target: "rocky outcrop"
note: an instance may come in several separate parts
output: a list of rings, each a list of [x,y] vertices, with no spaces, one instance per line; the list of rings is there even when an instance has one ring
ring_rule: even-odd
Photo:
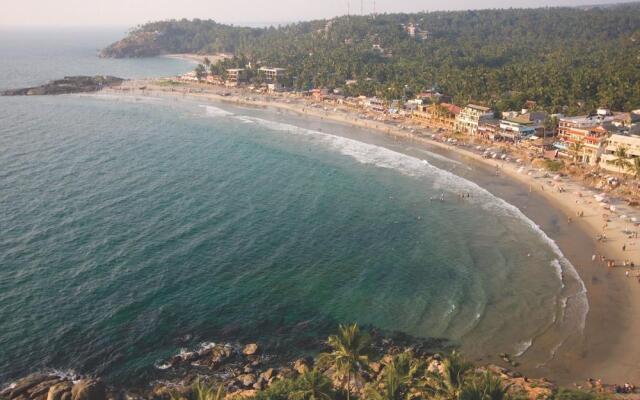
[[[257,353],[258,351],[258,345],[255,343],[252,343],[248,344],[244,347],[243,352],[244,355],[253,355]]]
[[[98,379],[84,379],[80,380],[73,385],[71,392],[71,400],[106,400],[106,387],[103,382]]]
[[[312,357],[298,358],[279,357],[271,354],[257,344],[220,344],[206,343],[191,351],[183,351],[158,365],[158,380],[143,388],[130,389],[107,387],[100,379],[58,376],[54,374],[33,374],[19,380],[0,391],[0,399],[17,400],[95,400],[118,399],[141,399],[168,400],[176,398],[188,399],[193,397],[194,383],[199,382],[224,388],[226,399],[242,399],[252,397],[259,391],[267,390],[275,381],[298,377],[316,368],[329,377],[336,387],[344,385],[344,380],[334,369],[316,365]],[[444,374],[443,357],[410,344],[403,344],[386,339],[376,345],[378,358],[369,362],[369,367],[360,377],[352,376],[350,384],[353,393],[364,396],[366,384],[383,385],[385,369],[392,361],[393,356],[401,352],[410,351],[426,373]],[[550,399],[556,390],[555,385],[544,379],[531,379],[509,369],[494,364],[477,368],[477,373],[488,371],[500,377],[512,395],[519,398],[538,399]],[[510,359],[507,354],[500,357]]]
[[[120,85],[125,79],[110,76],[70,76],[59,80],[55,80],[40,86],[6,90],[0,93],[3,96],[53,95],[78,93],[89,92],[94,92],[107,87]]]

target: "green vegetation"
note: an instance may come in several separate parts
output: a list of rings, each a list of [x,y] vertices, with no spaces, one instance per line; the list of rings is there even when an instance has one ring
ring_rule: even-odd
[[[618,167],[621,174],[625,169],[628,169],[631,165],[628,159],[627,149],[623,145],[616,148],[614,155],[614,160],[612,161],[613,165]]]
[[[544,162],[544,166],[546,170],[553,172],[557,172],[563,169],[564,168],[564,164],[562,160],[557,160],[545,159]]]
[[[401,97],[434,87],[453,96],[455,103],[483,102],[499,111],[520,108],[525,100],[533,100],[548,111],[571,113],[588,112],[601,105],[617,110],[628,110],[640,107],[640,3],[606,7],[488,10],[342,17],[266,28],[251,28],[222,25],[209,20],[176,20],[148,23],[133,30],[127,39],[104,50],[104,54],[110,56],[134,56],[167,53],[199,52],[204,53],[229,52],[237,57],[209,67],[221,73],[225,68],[267,65],[287,68],[289,76],[285,83],[297,89],[308,89],[314,87],[343,88],[347,95],[377,95],[388,99]],[[403,27],[412,23],[426,35],[410,36]],[[354,79],[358,83],[346,86],[344,81]]]
[[[192,385],[190,396],[184,396],[180,394],[176,393],[171,395],[171,400],[186,400],[184,399],[193,400],[224,400],[225,394],[224,388],[221,384],[218,388],[212,385],[208,385],[199,380],[198,380]]]
[[[340,378],[345,379],[345,384],[348,400],[350,397],[352,376],[357,379],[360,372],[368,367],[368,355],[370,351],[370,337],[365,333],[361,333],[357,324],[350,325],[340,325],[338,334],[328,337],[328,344],[332,351],[328,353],[321,353],[318,364],[333,367]]]
[[[332,400],[343,396],[339,396],[339,392],[334,389],[330,379],[316,368],[296,378],[283,379],[276,381],[263,391],[259,391],[255,397],[256,400]]]
[[[345,400],[351,398],[371,400],[523,400],[532,394],[517,388],[511,383],[504,382],[500,377],[485,369],[477,369],[454,351],[449,357],[440,361],[420,355],[415,355],[411,349],[381,356],[374,354],[371,338],[366,332],[362,332],[356,324],[340,326],[338,335],[332,335],[326,343],[333,351],[319,355],[314,368],[294,377],[276,379],[265,388],[249,395],[225,394],[223,385],[216,386],[204,384],[199,379],[184,393],[174,393],[170,400],[213,400],[238,399],[273,400]],[[602,394],[566,389],[554,391],[548,388],[543,397],[552,400],[602,400],[610,398]],[[545,385],[530,382],[531,389]],[[345,375],[351,377],[353,385],[343,379]]]
[[[563,388],[558,390],[557,394],[554,396],[554,400],[605,400],[610,398],[610,397],[600,394],[595,393],[576,390],[566,389]]]

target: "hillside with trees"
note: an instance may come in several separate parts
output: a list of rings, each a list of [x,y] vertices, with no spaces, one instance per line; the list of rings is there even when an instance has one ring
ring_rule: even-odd
[[[264,28],[248,28],[220,24],[210,20],[174,20],[149,23],[133,29],[127,38],[106,48],[102,55],[110,57],[128,57],[149,56],[167,53],[232,53],[235,57],[211,68],[224,74],[224,68],[267,65],[288,68],[289,86],[299,90],[318,87],[341,88],[349,95],[375,95],[389,99],[398,98],[434,87],[453,96],[454,101],[460,104],[472,101],[481,102],[498,110],[517,109],[527,100],[533,100],[548,111],[570,113],[589,112],[599,106],[626,111],[640,107],[640,2],[605,7],[516,9],[349,16]],[[346,85],[347,80],[356,80],[356,84]]]

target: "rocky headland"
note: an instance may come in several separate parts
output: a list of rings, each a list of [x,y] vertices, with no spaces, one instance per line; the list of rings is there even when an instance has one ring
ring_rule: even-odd
[[[100,53],[100,57],[115,58],[123,58],[150,57],[160,55],[166,53],[165,49],[158,39],[159,35],[157,32],[149,32],[142,31],[132,33],[123,39],[114,43],[103,49]]]
[[[3,387],[0,391],[0,398],[12,400],[103,400],[136,399],[199,399],[198,385],[204,384],[208,387],[222,388],[225,399],[264,398],[276,398],[271,391],[286,381],[293,382],[300,380],[312,370],[318,371],[336,388],[343,388],[345,381],[336,371],[335,366],[323,365],[319,360],[310,356],[285,358],[265,351],[259,344],[205,343],[194,349],[184,350],[172,357],[156,364],[157,378],[143,387],[127,388],[108,385],[98,378],[64,375],[53,373],[39,373],[30,375]],[[355,397],[367,399],[371,387],[384,387],[386,374],[400,354],[407,353],[411,354],[412,365],[420,366],[419,376],[445,374],[446,356],[426,350],[423,343],[412,344],[380,336],[372,341],[372,356],[357,376],[352,377],[350,391]],[[557,386],[545,379],[531,379],[496,364],[470,369],[469,373],[478,375],[490,372],[493,376],[498,377],[511,394],[519,398],[536,399],[550,399],[557,391]]]
[[[125,79],[111,76],[69,76],[58,80],[54,80],[39,86],[15,89],[11,89],[0,92],[1,96],[19,96],[42,95],[54,95],[93,92],[98,91],[104,88],[120,85]]]

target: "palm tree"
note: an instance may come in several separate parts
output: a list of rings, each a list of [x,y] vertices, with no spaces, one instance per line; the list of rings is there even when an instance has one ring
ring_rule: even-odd
[[[331,381],[316,368],[307,372],[298,378],[299,390],[291,393],[288,397],[292,400],[331,400],[335,397],[331,382]]]
[[[195,400],[224,400],[225,396],[224,386],[220,385],[217,389],[213,386],[206,385],[199,380],[197,380],[193,386],[193,392]]]
[[[458,400],[508,400],[512,398],[508,393],[508,389],[512,386],[510,385],[504,386],[500,377],[495,376],[490,372],[486,371],[485,373],[475,379],[470,383],[465,385],[462,389],[458,398]]]
[[[573,162],[577,162],[578,157],[582,150],[584,146],[583,142],[581,141],[577,141],[572,143],[571,144],[569,149],[571,153],[572,155],[573,153]]]
[[[347,400],[350,398],[350,384],[352,375],[356,375],[368,365],[368,355],[370,348],[370,338],[368,334],[362,333],[356,323],[349,325],[340,325],[338,335],[331,335],[328,339],[328,344],[331,348],[331,352],[321,354],[318,361],[322,365],[329,365],[334,367],[339,377],[346,379]]]
[[[459,399],[460,395],[465,384],[465,380],[469,372],[472,368],[471,364],[463,360],[459,353],[453,351],[451,355],[442,362],[442,373],[427,373],[424,390],[435,397],[450,399]]]
[[[628,156],[626,147],[622,146],[618,146],[620,147],[617,147],[614,153],[614,157],[613,164],[620,169],[620,173],[622,173],[623,169],[628,169],[630,165],[629,161],[627,160]]]
[[[629,164],[627,168],[632,174],[636,180],[640,175],[640,157],[633,157],[633,161]]]
[[[410,352],[405,352],[394,356],[389,362],[385,364],[383,372],[382,390],[377,386],[370,384],[367,388],[367,396],[373,400],[404,400],[410,397],[409,391],[411,388],[413,379],[421,365],[419,361],[415,360]]]

